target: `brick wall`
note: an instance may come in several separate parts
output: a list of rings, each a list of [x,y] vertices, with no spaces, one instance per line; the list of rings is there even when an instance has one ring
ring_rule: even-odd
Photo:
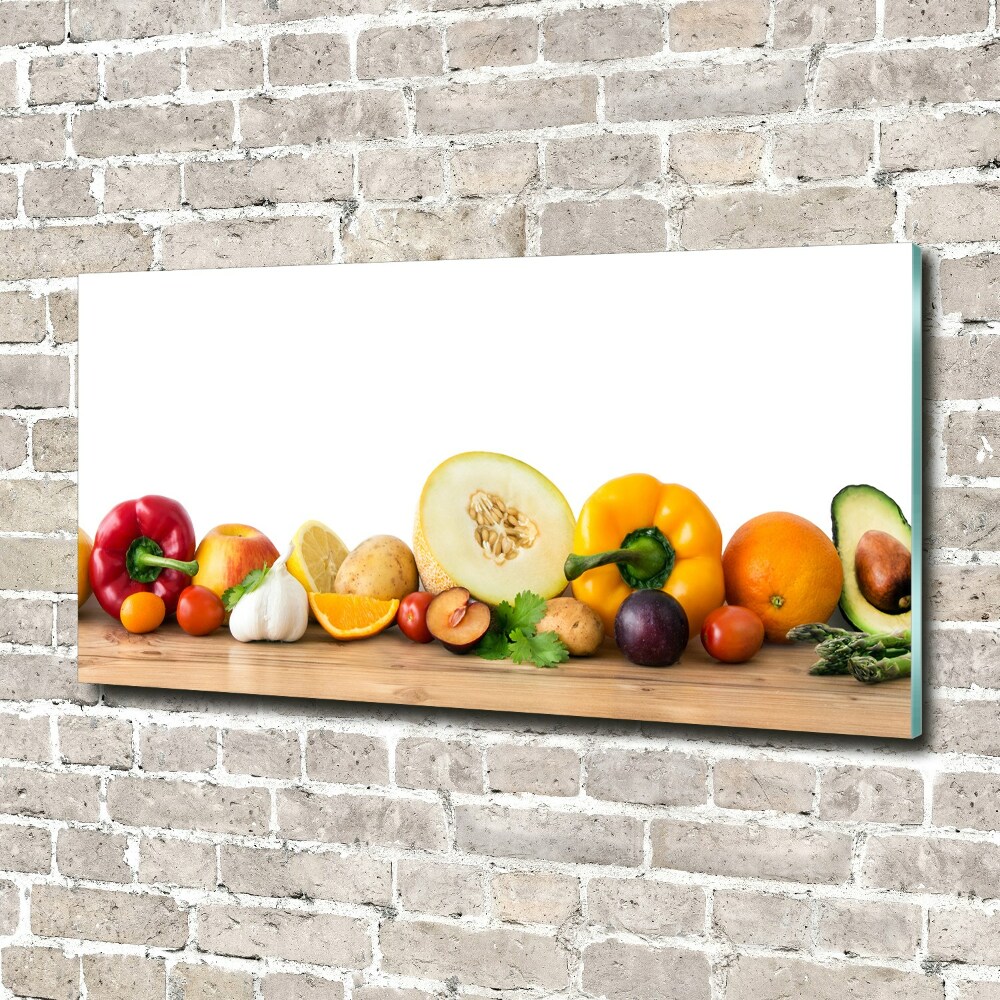
[[[425,1000],[432,997],[607,997],[613,1000],[1000,999],[1000,558],[1000,165],[1000,47],[995,0],[707,0],[654,2],[566,0],[0,0],[0,524],[0,991],[3,997],[273,1000]],[[906,240],[929,247],[927,403],[931,643],[927,739],[911,744],[83,688],[74,684],[76,275],[80,271]]]

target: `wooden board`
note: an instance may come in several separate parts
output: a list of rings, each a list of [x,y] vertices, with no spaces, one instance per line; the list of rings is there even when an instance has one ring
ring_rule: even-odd
[[[550,670],[451,654],[438,644],[412,644],[395,629],[376,638],[350,643],[335,642],[314,624],[303,639],[295,644],[237,643],[225,629],[205,638],[190,638],[174,622],[149,635],[133,636],[98,609],[87,608],[80,618],[78,676],[81,683],[484,710],[780,730],[909,738],[911,734],[910,683],[906,680],[868,687],[849,677],[811,677],[807,671],[814,658],[811,646],[765,647],[748,665],[719,666],[705,654],[698,639],[693,640],[679,664],[664,670],[630,665],[611,644],[595,658],[579,659]]]

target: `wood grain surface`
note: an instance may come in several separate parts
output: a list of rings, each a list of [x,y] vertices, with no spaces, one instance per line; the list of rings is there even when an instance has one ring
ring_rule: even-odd
[[[678,664],[662,669],[635,666],[624,659],[611,643],[595,657],[575,660],[550,670],[451,654],[438,644],[413,644],[394,629],[372,639],[338,643],[313,623],[304,639],[294,644],[236,643],[225,629],[205,638],[189,637],[173,622],[148,635],[131,635],[99,609],[87,608],[80,617],[78,678],[82,683],[483,710],[796,731],[909,738],[911,734],[910,681],[867,686],[849,677],[811,677],[807,671],[815,659],[811,646],[767,646],[748,664],[724,667],[709,658],[696,637]]]

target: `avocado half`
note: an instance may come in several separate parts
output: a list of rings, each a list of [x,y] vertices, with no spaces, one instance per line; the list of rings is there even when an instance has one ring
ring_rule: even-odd
[[[866,600],[859,585],[855,565],[855,558],[858,544],[864,534],[871,530],[882,531],[896,539],[912,554],[912,530],[898,504],[882,491],[869,484],[848,485],[834,496],[831,506],[833,540],[842,562],[844,582],[839,604],[842,614],[856,628],[867,633],[888,632],[911,628],[912,613],[908,610],[897,614],[887,613]]]

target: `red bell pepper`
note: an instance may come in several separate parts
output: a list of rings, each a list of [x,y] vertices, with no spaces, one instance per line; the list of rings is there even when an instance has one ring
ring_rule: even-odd
[[[185,508],[174,500],[162,496],[149,495],[120,503],[107,514],[98,527],[89,564],[89,574],[94,595],[107,613],[119,619],[122,602],[131,594],[141,591],[151,591],[163,599],[168,615],[175,611],[180,592],[190,584],[190,578],[198,572],[198,564],[194,559],[196,543],[192,522]]]

